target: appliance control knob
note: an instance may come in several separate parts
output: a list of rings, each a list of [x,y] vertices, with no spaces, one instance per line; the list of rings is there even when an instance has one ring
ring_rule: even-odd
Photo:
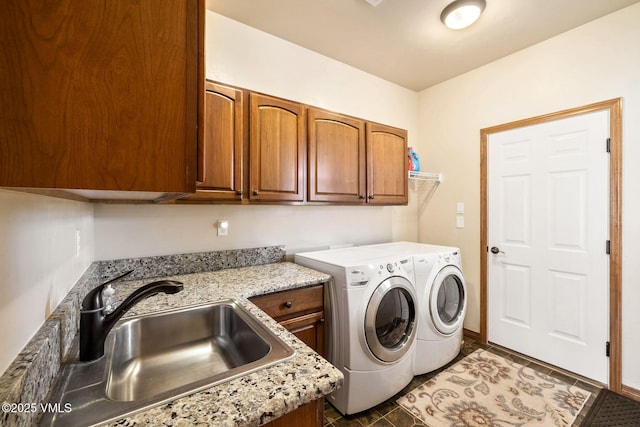
[[[389,273],[393,273],[395,268],[394,267],[392,263],[388,263],[387,266],[386,266]]]

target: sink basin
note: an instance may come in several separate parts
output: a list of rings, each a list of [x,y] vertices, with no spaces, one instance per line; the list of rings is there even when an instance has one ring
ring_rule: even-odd
[[[204,378],[222,376],[268,356],[271,346],[247,322],[246,313],[241,312],[236,305],[227,303],[194,308],[169,314],[142,317],[130,320],[121,325],[114,331],[113,348],[108,365],[109,374],[106,389],[107,397],[114,400],[132,401],[153,397],[166,391],[180,388]]]
[[[66,365],[49,402],[70,403],[73,410],[67,413],[45,414],[42,425],[87,425],[109,421],[246,374],[282,361],[292,356],[295,352],[233,299],[206,305],[194,306],[177,310],[125,319],[118,323],[107,338],[104,357],[95,362]]]

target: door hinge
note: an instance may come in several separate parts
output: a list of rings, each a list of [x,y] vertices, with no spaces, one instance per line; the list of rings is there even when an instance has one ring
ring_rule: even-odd
[[[610,242],[610,240],[607,240],[606,243],[606,254],[610,254],[611,247]]]
[[[611,138],[607,138],[606,143],[606,152],[609,153],[611,152]]]
[[[607,357],[610,357],[610,342],[608,341],[607,340],[606,345],[605,353]]]

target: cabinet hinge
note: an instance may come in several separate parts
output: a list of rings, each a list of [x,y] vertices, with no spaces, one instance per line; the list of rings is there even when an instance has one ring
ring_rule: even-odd
[[[610,240],[607,240],[606,243],[606,254],[610,254],[611,245],[610,244]]]
[[[608,341],[607,340],[606,345],[605,353],[607,357],[610,357],[610,342]]]
[[[611,138],[607,138],[606,143],[606,152],[609,153],[611,152]]]

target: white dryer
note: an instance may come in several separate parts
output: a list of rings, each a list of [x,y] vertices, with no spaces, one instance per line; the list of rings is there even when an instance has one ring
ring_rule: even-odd
[[[329,324],[327,356],[330,362],[340,369],[345,377],[343,387],[328,396],[328,400],[342,414],[352,414],[368,409],[388,399],[407,385],[413,378],[413,351],[416,337],[417,307],[417,297],[414,286],[413,261],[411,257],[377,257],[367,250],[359,247],[296,254],[294,262],[332,275],[333,281],[329,287],[327,320]]]
[[[369,246],[371,250],[390,255],[403,256],[412,255],[414,262],[415,281],[419,307],[419,321],[417,327],[416,349],[414,355],[414,375],[420,375],[441,368],[456,357],[462,344],[463,326],[467,303],[467,293],[465,280],[462,271],[461,257],[459,248],[407,242],[395,242]]]

